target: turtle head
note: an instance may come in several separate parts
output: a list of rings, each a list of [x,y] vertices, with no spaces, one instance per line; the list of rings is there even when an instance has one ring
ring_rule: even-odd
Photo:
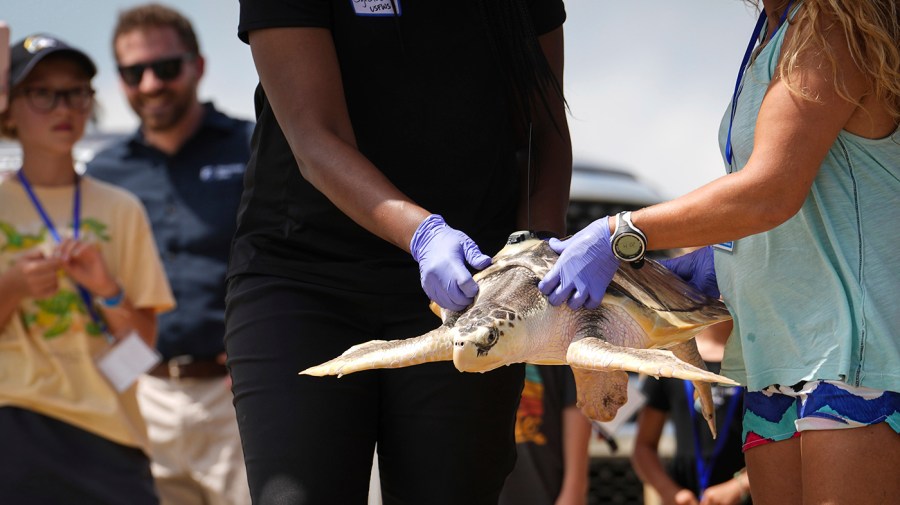
[[[464,372],[486,372],[502,366],[517,362],[521,353],[519,347],[521,347],[517,333],[516,323],[519,318],[513,311],[500,307],[489,308],[483,307],[474,307],[470,311],[462,315],[453,329],[453,361],[457,369]]]

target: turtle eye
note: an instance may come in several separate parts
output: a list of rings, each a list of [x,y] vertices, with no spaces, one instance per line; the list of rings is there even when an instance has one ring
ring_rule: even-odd
[[[492,345],[496,343],[499,337],[500,332],[497,328],[492,326],[491,328],[490,326],[487,342],[488,345]]]

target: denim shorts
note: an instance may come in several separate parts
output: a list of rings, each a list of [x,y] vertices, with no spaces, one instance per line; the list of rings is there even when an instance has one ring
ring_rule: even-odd
[[[854,387],[839,381],[821,380],[805,382],[792,386],[771,385],[761,391],[747,392],[744,401],[742,450],[746,452],[750,448],[799,436],[803,431],[841,429],[862,427],[887,422],[895,432],[900,433],[900,393],[862,387]]]

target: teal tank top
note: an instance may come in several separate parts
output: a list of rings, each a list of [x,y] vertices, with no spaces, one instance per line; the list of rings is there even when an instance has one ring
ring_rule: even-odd
[[[734,319],[734,330],[727,345],[721,372],[756,391],[772,384],[792,385],[801,381],[827,379],[883,390],[900,391],[900,260],[900,128],[889,137],[874,141],[842,131],[830,149],[798,214],[774,229],[735,241],[733,251],[715,250],[715,265],[721,293]],[[787,26],[786,22],[762,50],[745,73],[732,128],[733,168],[740,171],[751,155],[758,111],[776,68]],[[719,139],[724,151],[731,106],[720,126]]]

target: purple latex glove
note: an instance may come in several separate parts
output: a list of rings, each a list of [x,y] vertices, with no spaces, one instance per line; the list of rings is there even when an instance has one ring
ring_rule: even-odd
[[[538,289],[547,296],[550,303],[556,307],[567,300],[570,308],[577,309],[583,306],[589,309],[597,308],[601,303],[606,290],[619,265],[619,260],[613,255],[610,245],[609,216],[595,221],[566,240],[551,239],[548,246],[561,255],[552,268],[538,284]]]
[[[707,246],[678,257],[660,260],[661,264],[703,293],[712,298],[719,298],[720,296],[714,264],[714,254],[711,246]]]
[[[478,286],[467,268],[466,263],[479,270],[491,265],[491,257],[483,254],[473,240],[463,233],[448,226],[440,215],[432,214],[419,225],[410,242],[410,249],[413,257],[419,264],[421,284],[428,297],[443,308],[456,311],[462,310],[471,304],[478,291]]]

